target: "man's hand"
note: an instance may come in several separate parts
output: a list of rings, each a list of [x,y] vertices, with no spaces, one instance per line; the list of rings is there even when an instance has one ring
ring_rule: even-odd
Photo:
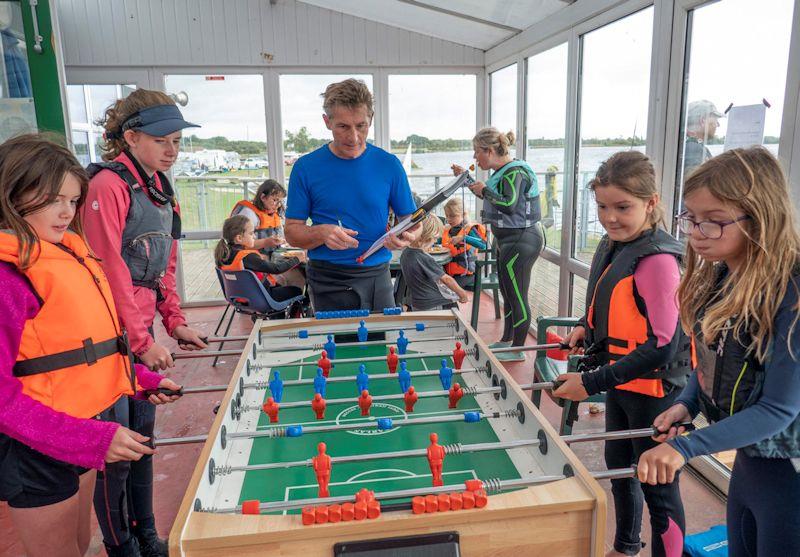
[[[180,348],[186,350],[199,350],[207,348],[208,346],[203,340],[203,333],[185,325],[180,325],[173,330],[172,335],[179,343]]]
[[[398,236],[391,234],[384,240],[384,246],[391,250],[398,250],[409,246],[416,238],[416,233],[420,228],[420,223],[417,224],[409,228]]]
[[[322,244],[333,250],[341,250],[357,248],[359,244],[355,238],[358,234],[357,231],[331,224],[321,224],[312,227]]]

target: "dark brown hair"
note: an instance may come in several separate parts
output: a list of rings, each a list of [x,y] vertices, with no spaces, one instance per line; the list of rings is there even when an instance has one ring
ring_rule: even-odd
[[[237,236],[246,232],[247,224],[251,222],[245,215],[236,215],[226,219],[223,224],[222,232],[222,236],[215,249],[214,256],[217,267],[221,267],[230,255]]]
[[[125,98],[118,100],[105,110],[104,117],[95,123],[105,128],[106,134],[101,148],[103,152],[102,158],[106,161],[111,161],[129,147],[123,136],[122,126],[127,119],[136,112],[149,107],[168,104],[174,105],[175,101],[163,92],[143,89],[137,89]]]
[[[632,196],[645,201],[649,201],[659,192],[656,185],[655,170],[649,158],[643,153],[636,151],[622,151],[615,154],[601,164],[595,176],[588,185],[593,192],[599,187],[615,186]],[[660,202],[655,205],[650,217],[650,222],[654,229],[660,224],[665,227],[664,214],[664,208]]]
[[[0,228],[9,229],[17,236],[19,244],[18,269],[24,270],[34,263],[37,256],[33,253],[39,244],[39,239],[32,227],[25,221],[24,217],[42,210],[57,199],[67,174],[72,174],[80,184],[81,192],[78,204],[78,210],[84,204],[88,189],[88,175],[69,149],[39,134],[26,134],[11,139],[0,145]],[[83,236],[79,211],[75,216],[70,226],[71,230]]]
[[[269,197],[276,194],[285,197],[287,192],[283,185],[273,179],[267,179],[261,184],[256,192],[253,203],[260,211],[265,211],[264,203],[261,199],[262,195]]]

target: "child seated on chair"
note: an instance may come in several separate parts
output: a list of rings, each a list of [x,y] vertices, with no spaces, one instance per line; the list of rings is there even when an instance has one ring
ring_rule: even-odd
[[[465,289],[471,290],[474,281],[475,263],[478,250],[486,248],[487,237],[485,227],[481,224],[471,224],[464,209],[462,200],[454,197],[445,204],[444,211],[448,226],[443,231],[441,245],[449,249],[453,260],[444,267],[447,274],[454,277],[457,283]]]
[[[456,301],[463,303],[467,303],[467,294],[454,278],[445,273],[443,268],[433,258],[428,252],[436,240],[441,236],[444,226],[438,217],[431,213],[427,215],[421,224],[421,231],[416,240],[412,242],[410,246],[404,249],[400,258],[401,271],[410,292],[412,311],[420,311],[444,309],[457,307]]]
[[[221,270],[228,271],[250,270],[256,273],[262,281],[270,296],[277,301],[283,301],[303,294],[302,289],[295,286],[279,286],[274,276],[285,272],[301,264],[301,257],[287,257],[271,261],[254,247],[255,241],[254,227],[251,221],[244,215],[237,215],[226,219],[223,225],[222,238],[215,249],[214,255],[216,264]],[[306,260],[303,254],[302,260]]]

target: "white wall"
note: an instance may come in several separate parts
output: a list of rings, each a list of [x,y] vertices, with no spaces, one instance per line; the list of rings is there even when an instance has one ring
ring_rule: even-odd
[[[60,22],[66,66],[104,67],[135,66],[331,66],[484,66],[484,54],[481,50],[396,28],[291,0],[179,0],[57,0],[58,18]]]

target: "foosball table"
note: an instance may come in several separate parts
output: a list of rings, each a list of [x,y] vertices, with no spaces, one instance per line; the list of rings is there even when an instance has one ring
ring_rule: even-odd
[[[202,451],[170,535],[170,554],[194,556],[229,555],[369,556],[602,555],[606,515],[605,493],[475,332],[456,312],[442,311],[387,315],[258,321],[249,336]]]

